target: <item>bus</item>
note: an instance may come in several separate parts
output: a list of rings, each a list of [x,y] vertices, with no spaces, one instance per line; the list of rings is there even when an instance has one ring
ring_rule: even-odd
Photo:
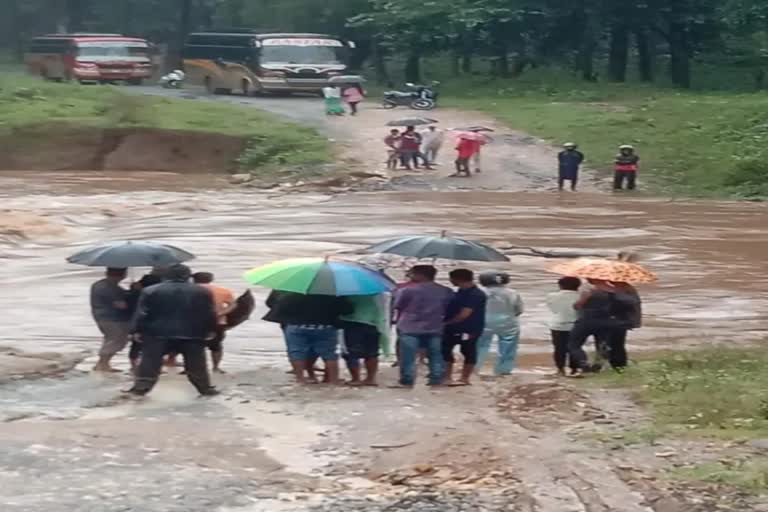
[[[302,33],[258,33],[254,31],[221,31],[190,34],[183,51],[184,70],[189,84],[204,86],[211,94],[228,94],[234,92],[248,96],[264,92],[296,92],[319,93],[331,77],[346,74],[349,55],[355,44],[329,35]]]
[[[29,45],[25,57],[25,64],[30,73],[48,80],[62,81],[77,80],[82,83],[89,82],[108,83],[120,80],[136,86],[152,76],[154,71],[151,59],[151,45],[144,39],[125,37],[118,34],[53,34],[34,38]]]

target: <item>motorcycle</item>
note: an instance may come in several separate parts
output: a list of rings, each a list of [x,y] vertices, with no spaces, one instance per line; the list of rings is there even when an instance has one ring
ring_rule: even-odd
[[[182,88],[186,76],[184,72],[178,69],[161,77],[160,82],[163,88],[172,89],[178,89]]]
[[[400,106],[408,106],[415,110],[433,110],[437,105],[438,93],[436,89],[440,82],[432,82],[429,86],[410,83],[406,83],[407,91],[388,91],[384,93],[384,98],[382,102],[382,107],[386,109],[391,109]]]

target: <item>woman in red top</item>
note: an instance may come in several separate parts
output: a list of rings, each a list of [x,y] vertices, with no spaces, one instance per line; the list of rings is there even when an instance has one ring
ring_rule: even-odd
[[[469,163],[472,156],[478,152],[480,145],[478,141],[462,138],[461,137],[456,148],[458,155],[455,162],[456,168],[456,173],[452,176],[464,176],[468,177],[471,176],[470,167]]]

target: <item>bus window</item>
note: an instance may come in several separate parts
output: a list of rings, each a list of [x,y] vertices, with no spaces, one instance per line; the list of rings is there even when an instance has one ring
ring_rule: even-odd
[[[345,52],[343,47],[325,46],[271,45],[264,45],[261,50],[261,62],[265,64],[343,64],[345,59]]]

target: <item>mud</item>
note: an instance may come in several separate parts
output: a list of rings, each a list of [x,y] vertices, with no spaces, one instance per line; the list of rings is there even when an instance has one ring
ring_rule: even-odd
[[[246,143],[245,138],[197,132],[150,129],[103,129],[53,125],[49,126],[18,129],[8,135],[0,136],[0,170],[51,171],[140,171],[190,173],[227,173],[237,168],[236,160],[241,155]]]

